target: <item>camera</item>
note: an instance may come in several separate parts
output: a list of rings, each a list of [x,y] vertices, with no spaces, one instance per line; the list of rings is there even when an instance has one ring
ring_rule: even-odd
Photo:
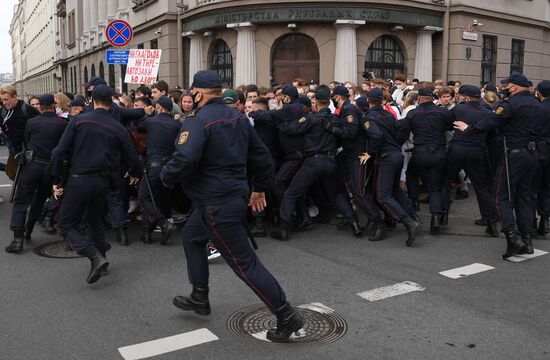
[[[374,77],[375,77],[373,72],[370,72],[364,71],[362,75],[363,77],[366,81],[370,81],[374,79]]]

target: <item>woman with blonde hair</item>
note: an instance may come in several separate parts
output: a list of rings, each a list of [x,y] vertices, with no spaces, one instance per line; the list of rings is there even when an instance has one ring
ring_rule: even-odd
[[[65,119],[68,119],[69,113],[69,105],[71,101],[69,97],[63,93],[58,92],[54,94],[54,98],[56,103],[56,115]]]

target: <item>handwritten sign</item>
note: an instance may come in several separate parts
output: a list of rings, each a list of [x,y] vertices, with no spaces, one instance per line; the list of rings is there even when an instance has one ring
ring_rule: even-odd
[[[125,75],[125,83],[140,84],[150,85],[156,82],[159,68],[162,49],[131,49],[129,54],[128,63]]]

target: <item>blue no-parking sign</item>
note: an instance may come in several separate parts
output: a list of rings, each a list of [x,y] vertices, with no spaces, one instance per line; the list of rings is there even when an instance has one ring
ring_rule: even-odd
[[[107,41],[113,46],[118,47],[122,47],[127,45],[131,42],[133,35],[133,31],[129,23],[123,20],[113,20],[107,25],[105,33]]]

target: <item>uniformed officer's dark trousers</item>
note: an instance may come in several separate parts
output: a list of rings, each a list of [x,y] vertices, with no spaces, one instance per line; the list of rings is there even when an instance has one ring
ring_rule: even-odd
[[[482,218],[491,222],[497,222],[497,218],[494,199],[491,194],[492,192],[492,179],[485,147],[462,145],[464,144],[451,143],[448,152],[446,176],[448,180],[458,183],[458,174],[462,168],[464,169],[474,188]]]
[[[376,171],[375,189],[377,201],[383,208],[394,220],[399,221],[405,217],[414,215],[411,201],[400,185],[400,178],[403,165],[403,154],[398,150],[381,153],[377,159],[378,165]]]
[[[284,193],[290,184],[296,173],[299,170],[303,163],[303,159],[296,159],[292,160],[284,160],[281,164],[276,174],[275,181],[275,186],[273,192],[277,201],[280,203],[284,194]]]
[[[128,207],[129,195],[129,178],[124,178],[122,174],[119,174],[120,180],[120,184],[116,189],[110,190],[107,198],[108,204],[109,216],[109,220],[113,229],[126,228],[126,223]]]
[[[223,199],[218,202],[208,206],[198,205],[193,207],[191,214],[182,231],[182,239],[186,255],[189,280],[195,287],[204,288],[208,287],[209,279],[209,273],[206,246],[210,239],[222,256],[235,273],[266,305],[271,311],[279,308],[286,302],[286,295],[275,278],[264,266],[256,255],[249,242],[244,225],[247,209],[247,205],[243,197],[235,196],[235,197]]]
[[[365,189],[366,177],[366,165],[361,164],[360,159],[354,155],[347,155],[346,160],[350,179],[349,183],[351,192],[358,206],[363,210],[370,220],[382,217],[381,216],[381,212],[372,196],[372,192]]]
[[[334,159],[329,159],[327,155],[320,154],[316,154],[305,159],[303,164],[296,173],[289,186],[283,195],[279,210],[281,219],[290,223],[293,214],[296,208],[297,201],[305,196],[307,192],[317,180],[322,180],[324,187],[330,192],[329,197],[334,199],[338,190],[338,180],[336,176],[337,165]]]
[[[536,185],[535,185],[538,192],[537,199],[537,211],[540,216],[545,217],[550,217],[550,158],[545,158],[543,159],[541,154],[537,174],[535,178]]]
[[[138,192],[138,200],[140,208],[142,211],[143,223],[145,226],[158,225],[164,223],[169,215],[169,209],[167,214],[166,207],[171,208],[168,201],[170,193],[170,190],[163,185],[160,179],[160,173],[163,166],[151,167],[147,172],[149,183],[151,188],[152,194],[150,193],[145,179],[141,179]],[[153,205],[153,201],[155,202],[155,206]]]
[[[530,235],[534,233],[535,193],[533,186],[533,178],[536,176],[539,160],[537,152],[524,149],[509,150],[509,178],[512,195],[512,202],[509,201],[505,164],[504,159],[497,170],[494,186],[497,214],[500,219],[502,232],[507,232],[515,230],[517,223],[517,229],[524,235]]]
[[[17,193],[15,194],[11,219],[10,229],[15,232],[20,232],[25,231],[25,224],[28,210],[28,221],[34,223],[39,219],[46,200],[50,195],[52,191],[52,187],[49,176],[45,172],[47,164],[34,161],[24,166],[21,170]]]
[[[435,146],[415,145],[412,156],[407,169],[407,178],[406,180],[409,197],[418,199],[419,193],[419,176],[427,174],[427,190],[429,194],[430,209],[430,213],[435,214],[441,214],[447,211],[443,206],[442,191],[445,175],[446,155],[444,146]]]
[[[105,252],[105,230],[103,221],[103,217],[106,211],[109,184],[107,178],[99,175],[85,175],[77,177],[70,176],[64,189],[64,193],[59,213],[59,234],[68,240],[73,249],[79,253],[84,249],[93,245],[101,252]],[[79,230],[84,214],[87,227],[87,238],[83,236]]]

